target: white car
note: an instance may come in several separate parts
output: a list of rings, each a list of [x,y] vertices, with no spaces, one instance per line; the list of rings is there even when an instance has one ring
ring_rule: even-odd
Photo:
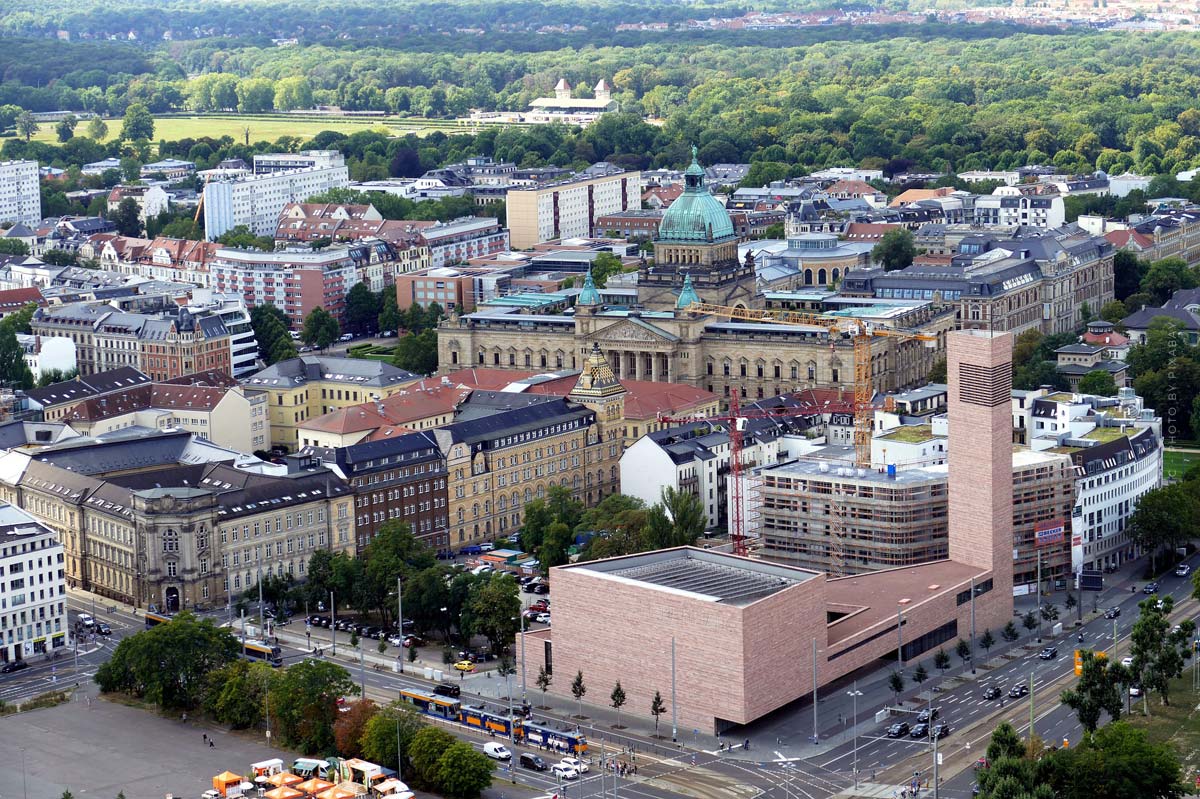
[[[549,613],[539,613],[534,619],[536,622],[549,625],[551,622],[551,617]]]
[[[1133,659],[1130,655],[1121,659],[1121,665],[1126,668],[1131,668],[1133,664]]]
[[[484,753],[490,758],[501,761],[508,761],[512,759],[512,752],[500,743],[492,742],[484,743],[483,749]]]
[[[495,545],[491,542],[485,542],[480,545],[480,550],[483,552],[490,552],[495,550]]]
[[[565,764],[560,762],[553,765],[551,768],[552,773],[564,780],[573,780],[579,778],[579,772],[574,768]]]
[[[578,758],[572,757],[565,757],[561,759],[560,763],[575,769],[579,774],[587,773],[589,769],[588,765]]]
[[[1190,566],[1187,564],[1180,564],[1175,571],[1175,575],[1181,577],[1185,577],[1189,575],[1190,571]]]

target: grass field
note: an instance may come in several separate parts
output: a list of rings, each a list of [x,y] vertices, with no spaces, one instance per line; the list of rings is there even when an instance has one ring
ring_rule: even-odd
[[[1155,742],[1164,742],[1172,744],[1178,753],[1184,768],[1185,778],[1189,778],[1200,769],[1200,713],[1196,708],[1198,696],[1192,689],[1192,665],[1188,662],[1183,677],[1170,681],[1170,706],[1163,706],[1157,694],[1149,697],[1150,717],[1141,715],[1142,702],[1138,700],[1132,701],[1130,723],[1146,731],[1148,737]]]
[[[283,136],[296,136],[307,139],[322,131],[333,130],[349,134],[359,131],[375,129],[386,130],[391,136],[409,133],[426,134],[434,130],[471,132],[475,126],[460,125],[453,120],[430,120],[395,117],[372,118],[336,117],[313,117],[278,115],[261,115],[213,114],[200,116],[177,116],[155,117],[155,138],[169,141],[207,136],[217,138],[227,135],[242,142],[248,127],[251,142],[274,141]],[[57,143],[53,123],[44,123],[33,139],[50,143]],[[120,132],[121,119],[106,120],[111,138]],[[86,129],[86,122],[81,122],[76,132],[81,135]]]
[[[1200,463],[1200,450],[1186,452],[1180,451],[1165,451],[1163,455],[1164,461],[1163,466],[1164,476],[1168,479],[1180,479],[1191,465]]]

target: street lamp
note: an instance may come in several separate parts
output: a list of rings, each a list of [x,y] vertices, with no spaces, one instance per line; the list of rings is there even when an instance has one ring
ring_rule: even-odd
[[[852,728],[854,735],[854,744],[853,749],[854,761],[853,768],[855,789],[858,787],[858,740],[856,724],[857,724],[857,699],[864,694],[857,689],[857,681],[855,681],[852,690],[845,693],[852,698],[853,705],[852,718]]]

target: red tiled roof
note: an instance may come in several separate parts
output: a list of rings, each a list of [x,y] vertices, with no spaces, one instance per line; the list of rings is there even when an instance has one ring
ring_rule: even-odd
[[[824,190],[831,195],[840,194],[844,194],[852,196],[861,196],[867,194],[873,195],[878,193],[878,190],[866,182],[859,180],[839,180]]]
[[[471,387],[455,385],[432,384],[421,388],[409,387],[377,402],[367,403],[328,412],[301,424],[300,428],[338,434],[344,434],[379,429],[389,426],[396,426],[452,412],[471,391]]]
[[[1153,246],[1153,239],[1149,236],[1132,229],[1111,231],[1105,235],[1105,238],[1117,248],[1123,248],[1131,246],[1136,249],[1142,250],[1151,249]]]
[[[68,415],[67,420],[96,421],[138,411],[154,409],[177,410],[213,410],[225,396],[229,389],[206,386],[189,386],[161,383],[139,385],[125,391],[88,399],[73,408]]]
[[[360,405],[331,411],[304,422],[298,426],[304,429],[341,435],[377,429],[391,423],[388,418],[381,415],[371,406]]]
[[[908,189],[897,196],[889,203],[889,207],[897,207],[922,200],[931,199],[948,196],[956,190],[948,186],[934,189]]]
[[[792,394],[795,399],[812,407],[815,412],[845,412],[852,413],[854,409],[854,395],[853,390],[829,388],[806,389]]]
[[[0,290],[0,312],[16,311],[31,303],[35,303],[42,307],[46,304],[38,287]]]
[[[629,420],[652,420],[661,414],[678,415],[707,404],[717,399],[717,394],[687,385],[637,380],[621,380],[628,392],[625,401],[625,418]]]
[[[1082,340],[1086,343],[1102,346],[1122,346],[1126,345],[1130,342],[1129,338],[1119,333],[1115,332],[1101,334],[1088,332],[1083,335]]]
[[[446,377],[452,384],[461,385],[484,390],[499,390],[511,383],[539,373],[531,371],[520,371],[486,367],[482,368],[467,368],[448,373]]]
[[[864,223],[854,222],[846,226],[845,235],[847,239],[858,241],[879,241],[888,231],[900,228],[899,224],[874,223]]]

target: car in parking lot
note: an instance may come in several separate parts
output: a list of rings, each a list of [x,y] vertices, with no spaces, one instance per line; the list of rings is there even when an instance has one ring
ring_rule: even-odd
[[[896,722],[887,729],[886,734],[888,738],[899,738],[908,734],[910,728],[907,722],[900,721],[902,722]]]
[[[930,731],[930,738],[939,739],[946,737],[950,733],[951,729],[949,725],[944,723],[940,723],[933,726]]]
[[[1143,690],[1142,685],[1135,683],[1129,686],[1129,695],[1132,697],[1138,697],[1142,696]]]
[[[1048,660],[1057,658],[1058,655],[1057,648],[1052,646],[1047,646],[1042,649],[1039,654],[1039,658],[1043,660]]]
[[[940,708],[934,707],[923,709],[917,716],[917,722],[922,723],[927,723],[936,720],[940,715]]]
[[[565,764],[560,762],[552,765],[551,770],[554,775],[565,780],[573,780],[579,778],[579,772],[574,768]]]
[[[543,613],[538,613],[535,619],[536,622],[549,625],[551,622],[551,617],[550,613],[546,612],[541,612]]]
[[[349,342],[354,339],[354,335],[350,333],[346,333],[339,336],[338,341],[341,342]]]
[[[453,665],[455,669],[461,672],[474,672],[476,668],[475,663],[469,660],[460,660]]]
[[[1109,608],[1105,611],[1104,616],[1107,619],[1115,619],[1121,615],[1121,610],[1119,606],[1114,606]]]
[[[1000,698],[1003,692],[999,686],[990,686],[985,690],[983,695],[984,699],[989,701]]]
[[[1159,590],[1159,584],[1156,582],[1149,582],[1143,589],[1143,593],[1148,595],[1157,593]]]
[[[561,764],[569,766],[575,769],[579,774],[587,773],[589,769],[588,765],[580,759],[573,757],[563,757],[560,761]]]
[[[1008,693],[1009,698],[1019,698],[1025,696],[1028,692],[1028,688],[1025,683],[1016,683],[1012,685]]]
[[[490,552],[495,550],[495,544],[491,542],[485,542],[480,545],[481,552]]]
[[[1185,563],[1180,563],[1175,570],[1175,575],[1179,577],[1187,577],[1190,573],[1190,566]]]
[[[524,588],[526,592],[541,595],[548,594],[550,590],[548,583],[532,583]]]
[[[502,744],[495,742],[489,742],[484,744],[483,749],[484,753],[490,758],[501,761],[508,761],[512,759],[512,754],[510,750]]]
[[[541,612],[548,612],[550,607],[549,600],[543,598],[534,601],[530,604],[529,609]]]
[[[29,664],[22,660],[6,662],[0,669],[0,673],[6,674],[15,672],[27,668]]]
[[[913,739],[918,739],[926,737],[929,733],[929,723],[919,722],[913,726],[909,734]]]

